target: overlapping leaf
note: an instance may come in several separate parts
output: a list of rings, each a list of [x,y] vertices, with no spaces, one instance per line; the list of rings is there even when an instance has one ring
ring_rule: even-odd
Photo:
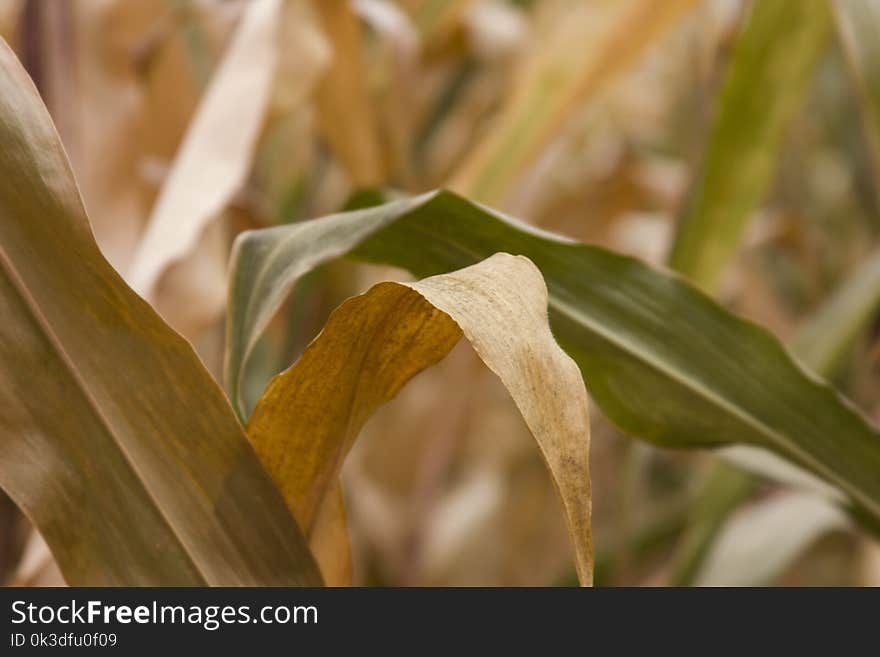
[[[271,381],[248,423],[247,432],[258,453],[282,491],[301,527],[310,532],[326,499],[333,493],[344,458],[367,419],[384,403],[390,400],[412,376],[442,359],[464,334],[487,366],[498,375],[510,393],[537,442],[560,495],[575,552],[575,561],[581,584],[592,584],[592,546],[590,530],[589,428],[586,392],[576,365],[555,343],[547,322],[547,291],[539,271],[525,258],[500,253],[470,267],[410,284],[383,283],[341,305],[331,316],[319,337],[310,345],[294,366]]]
[[[708,559],[695,574],[700,584],[764,584],[785,568],[814,542],[828,531],[842,528],[842,513],[829,501],[835,492],[816,488],[813,482],[803,480],[797,472],[794,479],[784,473],[772,472],[773,478],[814,491],[813,497],[794,493],[758,504],[732,517],[726,524],[707,555]],[[793,350],[801,361],[813,371],[825,377],[831,377],[838,371],[859,335],[869,326],[880,303],[880,256],[875,252],[856,268],[808,320],[793,343]],[[865,127],[873,156],[880,154],[878,111],[879,106],[876,30],[880,16],[880,5],[870,0],[832,2],[839,36],[859,94]],[[768,462],[767,454],[757,456],[762,467]],[[733,448],[740,456],[745,448]],[[747,457],[746,466],[756,462]]]
[[[174,332],[122,280],[101,255],[93,239],[78,191],[59,139],[33,85],[5,43],[0,43],[0,250],[0,462],[0,485],[41,531],[69,584],[87,585],[317,584],[321,581],[299,528],[252,450],[226,399],[186,342]]]
[[[348,253],[365,261],[397,265],[422,276],[454,270],[476,262],[499,250],[528,256],[544,274],[550,293],[550,320],[556,338],[580,366],[586,384],[607,415],[629,433],[669,447],[702,447],[747,443],[768,448],[834,484],[875,517],[880,517],[880,434],[836,392],[803,371],[776,339],[759,327],[735,317],[681,279],[649,267],[636,260],[539,231],[449,193],[440,192],[290,226],[246,233],[235,245],[231,293],[227,371],[230,390],[236,399],[242,365],[262,329],[301,275],[322,262]]]

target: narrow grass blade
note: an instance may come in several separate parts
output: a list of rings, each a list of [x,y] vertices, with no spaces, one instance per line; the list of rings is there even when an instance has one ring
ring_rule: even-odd
[[[774,0],[753,3],[743,32],[738,38],[718,103],[717,113],[699,171],[684,211],[670,260],[672,266],[708,290],[716,289],[724,269],[737,249],[748,221],[763,199],[774,173],[779,145],[787,125],[803,96],[815,67],[826,46],[831,22],[826,0]]]
[[[378,129],[371,100],[369,96],[362,51],[363,47],[358,19],[351,7],[349,0],[318,0],[314,5],[320,17],[320,22],[332,48],[332,59],[317,88],[317,121],[323,137],[344,166],[356,187],[374,186],[385,184],[385,167],[380,146]]]
[[[545,146],[557,135],[569,119],[584,103],[633,66],[649,46],[672,25],[696,5],[695,0],[622,0],[608,3],[575,3],[569,12],[561,12],[558,30],[524,59],[512,93],[486,137],[479,143],[450,182],[450,188],[478,201],[495,204],[501,203],[528,165],[532,164]],[[602,21],[602,29],[593,29],[598,16]]]

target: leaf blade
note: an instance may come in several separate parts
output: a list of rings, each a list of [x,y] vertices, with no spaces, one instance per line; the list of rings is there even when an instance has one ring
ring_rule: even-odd
[[[588,4],[576,3],[560,12],[559,23],[550,37],[541,41],[541,46],[522,62],[514,92],[506,101],[493,127],[466,159],[449,183],[451,189],[481,202],[500,204],[524,171],[560,131],[578,108],[631,68],[655,40],[663,35],[697,4],[694,0],[669,0],[660,4],[649,0],[625,0],[621,2]]]
[[[386,182],[385,166],[374,112],[366,81],[367,77],[362,52],[363,47],[358,20],[349,2],[342,0],[322,0],[313,4],[333,49],[333,55],[329,66],[318,85],[317,94],[318,113],[317,118],[319,127],[326,141],[346,169],[354,185],[358,187],[382,185]]]
[[[830,14],[825,0],[808,0],[800,2],[754,2],[744,31],[739,37],[719,101],[718,115],[714,121],[701,169],[686,204],[670,257],[670,265],[708,290],[717,286],[723,270],[735,251],[750,216],[762,201],[774,171],[777,152],[786,127],[803,95],[830,32]]]
[[[4,319],[0,326],[0,406],[2,413],[0,484],[32,520],[50,546],[68,582],[83,585],[318,583],[319,576],[300,532],[248,444],[223,395],[186,342],[163,323],[153,310],[130,290],[101,255],[93,239],[72,173],[45,107],[11,50],[0,43],[0,142],[0,296]],[[199,413],[179,412],[178,406],[201,409]]]
[[[504,383],[537,443],[563,503],[581,584],[592,583],[592,543],[590,527],[589,428],[586,393],[575,363],[555,344],[546,317],[547,292],[539,271],[527,259],[498,253],[468,268],[412,283],[381,283],[363,295],[348,300],[335,311],[321,333],[292,367],[272,380],[248,422],[247,433],[301,525],[310,533],[327,499],[334,492],[341,465],[364,423],[381,405],[392,399],[412,376],[444,358],[464,333],[482,360]]]
[[[589,390],[608,416],[626,432],[669,447],[714,447],[743,442],[769,448],[835,484],[876,516],[880,515],[880,485],[874,473],[880,469],[880,436],[858,412],[832,389],[803,370],[775,338],[759,327],[727,313],[711,299],[676,276],[657,271],[636,260],[548,234],[444,191],[287,227],[245,234],[236,244],[232,283],[233,306],[251,303],[250,316],[229,328],[230,348],[255,336],[240,328],[267,322],[273,308],[260,284],[275,276],[286,277],[281,297],[290,290],[302,269],[347,252],[363,261],[400,266],[422,277],[464,267],[500,250],[529,257],[542,271],[550,292],[550,316],[555,338],[579,365]]]
[[[272,100],[274,76],[287,60],[295,60],[299,70],[286,72],[296,88],[283,91],[296,102],[300,101],[324,64],[324,42],[312,34],[308,1],[257,0],[248,5],[222,61],[198,107],[158,197],[128,273],[133,288],[148,299],[152,298],[161,275],[172,264],[183,258],[194,248],[205,229],[216,219],[245,181],[264,120]],[[282,44],[296,44],[297,53],[282,53]],[[286,34],[282,30],[292,24],[300,32],[296,35]]]

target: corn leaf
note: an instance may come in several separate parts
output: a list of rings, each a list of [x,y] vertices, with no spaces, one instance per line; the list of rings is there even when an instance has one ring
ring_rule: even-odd
[[[804,94],[818,59],[824,51],[831,22],[826,0],[775,0],[754,3],[743,32],[738,38],[720,98],[717,113],[697,179],[691,191],[671,255],[671,265],[709,291],[715,288],[725,267],[736,250],[749,218],[762,201],[774,173],[778,148],[786,127]]]
[[[321,24],[333,49],[332,59],[317,88],[318,125],[325,140],[344,165],[355,186],[377,186],[386,182],[377,124],[368,90],[362,51],[363,47],[358,19],[352,10],[350,0],[320,0],[313,3],[320,17]]]
[[[452,189],[478,201],[496,204],[502,202],[519,177],[580,107],[635,64],[650,45],[696,5],[696,0],[622,0],[608,3],[574,3],[570,10],[561,12],[558,27],[549,38],[541,40],[537,51],[528,53],[518,74],[514,91],[505,103],[498,118],[449,183]]]
[[[285,63],[281,61],[282,37],[297,46],[298,51],[287,56],[296,59],[300,70],[289,72],[298,74],[287,84],[294,84],[299,90],[284,89],[286,94],[301,97],[314,80],[323,62],[323,42],[316,42],[305,13],[309,8],[306,0],[292,0],[287,5],[281,0],[256,0],[249,4],[229,47],[195,115],[160,193],[128,274],[132,286],[145,298],[152,298],[160,277],[167,268],[193,250],[207,227],[220,214],[243,183],[250,168],[253,153],[273,92],[272,84],[276,73]],[[298,34],[284,34],[283,29],[290,21],[294,22]]]
[[[768,448],[837,486],[874,517],[880,517],[880,434],[832,388],[808,375],[770,333],[729,313],[680,278],[652,268],[636,260],[545,233],[444,191],[298,224],[244,233],[234,247],[228,332],[227,380],[233,399],[237,398],[242,365],[258,336],[300,275],[322,262],[348,253],[365,261],[400,266],[422,277],[468,266],[500,250],[526,256],[538,266],[548,283],[550,322],[557,340],[579,365],[588,388],[607,415],[626,432],[668,447],[712,447],[742,443]]]
[[[187,343],[123,282],[98,251],[62,145],[34,87],[6,43],[0,45],[0,252],[0,485],[40,530],[70,585],[226,585],[315,584],[321,581],[299,528],[252,450],[226,399]]]
[[[769,540],[753,538],[752,524],[763,527],[765,523],[763,506],[759,505],[738,516],[726,519],[752,491],[755,482],[743,471],[721,462],[715,464],[694,513],[693,523],[682,539],[677,566],[672,578],[674,585],[692,585],[702,568],[708,568],[712,575],[702,583],[718,583],[729,574],[732,582],[757,584],[769,579],[787,566],[823,534],[822,525],[828,531],[839,528],[830,512],[802,513],[791,529],[790,540],[785,537],[789,527],[780,524]],[[860,333],[867,328],[880,305],[880,255],[876,252],[856,268],[820,307],[799,332],[791,346],[792,351],[803,365],[826,379],[834,375]],[[774,464],[772,453],[761,453],[754,447],[739,446],[720,450],[722,458],[751,472],[814,494],[816,504],[835,509],[837,489],[830,489],[807,473],[783,462]],[[764,543],[774,543],[774,558],[763,561],[759,578],[745,579],[744,561],[760,552]],[[753,550],[738,548],[733,528],[746,527],[745,535],[756,544]],[[728,570],[723,563],[729,555],[733,561]],[[713,561],[710,566],[704,562],[710,555]]]
[[[790,493],[756,504],[733,517],[719,535],[697,577],[697,583],[704,585],[758,585],[767,583],[828,531],[844,529],[849,525],[827,490],[819,489],[813,495]],[[809,318],[796,336],[792,349],[804,365],[826,377],[833,376],[841,367],[857,339],[870,325],[880,306],[880,252],[875,250],[855,268]],[[839,36],[859,94],[865,126],[875,164],[880,163],[880,71],[876,35],[880,20],[880,4],[873,0],[847,0],[832,2]],[[777,480],[779,473],[771,473]]]
[[[589,428],[586,393],[577,366],[556,344],[547,322],[547,291],[539,271],[525,258],[499,253],[469,268],[425,279],[413,284],[383,283],[341,305],[331,316],[319,337],[309,346],[294,366],[271,381],[248,423],[247,434],[283,493],[294,515],[307,533],[311,530],[322,504],[334,490],[342,463],[365,421],[384,403],[390,400],[412,376],[442,359],[464,334],[485,363],[503,381],[537,442],[560,495],[575,551],[575,561],[581,584],[592,584],[592,547],[590,529]]]

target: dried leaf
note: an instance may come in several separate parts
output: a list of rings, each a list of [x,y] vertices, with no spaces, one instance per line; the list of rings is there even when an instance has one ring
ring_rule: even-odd
[[[590,530],[589,429],[586,392],[575,364],[557,345],[546,322],[547,292],[539,271],[526,258],[497,254],[471,267],[409,284],[384,282],[342,304],[331,316],[319,337],[309,346],[295,365],[272,380],[248,423],[247,434],[305,532],[312,530],[323,501],[333,492],[343,460],[366,420],[413,376],[443,358],[464,333],[486,365],[498,375],[510,393],[539,446],[563,502],[581,584],[592,583],[592,547]]]
[[[810,377],[770,333],[729,313],[681,279],[632,259],[541,231],[444,191],[290,226],[250,232],[240,237],[234,249],[227,350],[227,382],[235,400],[242,363],[262,329],[301,274],[328,260],[348,253],[366,261],[403,267],[422,277],[471,265],[499,249],[527,256],[541,269],[550,290],[550,318],[555,337],[578,364],[594,398],[610,418],[628,433],[666,447],[701,448],[744,443],[768,448],[841,489],[870,516],[880,519],[880,433],[829,385]]]
[[[297,89],[285,91],[301,99],[301,88],[308,88],[314,80],[322,60],[322,44],[314,33],[315,28],[307,19],[307,0],[292,0],[286,5],[280,0],[255,0],[248,6],[229,47],[200,105],[158,198],[128,275],[131,285],[145,298],[154,299],[159,278],[170,265],[184,257],[194,248],[209,223],[218,217],[241,186],[250,168],[254,150],[269,104],[273,99],[275,75],[281,63],[281,39],[283,26],[293,23],[299,33],[285,36],[284,44],[295,44],[303,75],[286,82]],[[221,310],[221,306],[213,308],[214,316]]]
[[[319,0],[313,4],[320,16],[322,26],[333,48],[332,60],[317,88],[318,124],[324,138],[346,168],[354,185],[358,187],[382,185],[386,182],[375,117],[368,93],[359,22],[351,7],[349,0]]]
[[[302,535],[279,494],[254,454],[226,399],[185,340],[171,330],[146,303],[130,290],[99,252],[60,141],[32,83],[5,43],[0,42],[0,249],[0,452],[0,485],[40,530],[70,585],[318,584],[321,579]]]
[[[578,108],[636,63],[647,48],[672,25],[697,4],[695,0],[625,0],[611,3],[576,3],[569,12],[562,12],[556,32],[536,45],[537,52],[527,53],[514,92],[505,104],[487,136],[480,142],[450,182],[450,188],[478,201],[497,204],[503,201],[517,179]]]

